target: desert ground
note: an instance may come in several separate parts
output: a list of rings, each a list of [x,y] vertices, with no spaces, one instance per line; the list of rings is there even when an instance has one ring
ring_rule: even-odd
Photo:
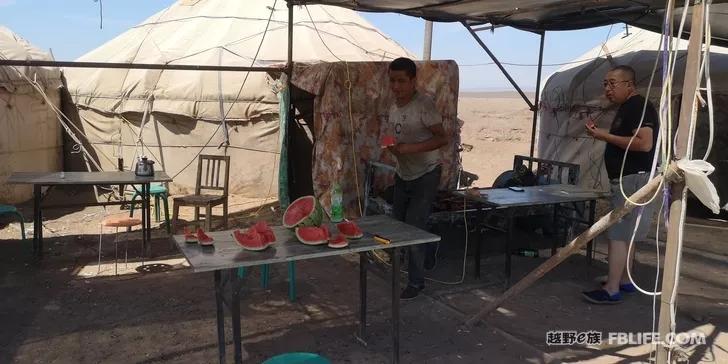
[[[4,217],[0,223],[0,363],[212,363],[217,361],[216,315],[212,273],[194,273],[159,224],[153,233],[152,257],[142,261],[138,233],[128,235],[128,264],[123,261],[125,243],[119,244],[119,276],[114,275],[114,248],[112,231],[105,231],[100,267],[97,263],[99,222],[106,213],[120,212],[116,209],[88,208],[49,210],[44,217],[45,255],[41,261],[31,257],[31,241],[20,241],[20,224]],[[569,362],[610,363],[650,362],[652,346],[606,342],[607,333],[635,333],[653,331],[653,297],[634,293],[618,306],[596,306],[585,303],[578,292],[597,287],[598,278],[606,273],[606,244],[601,238],[596,241],[596,260],[588,266],[583,252],[571,257],[524,292],[511,299],[477,326],[465,327],[462,323],[503,292],[503,234],[489,231],[480,242],[458,222],[436,226],[443,239],[438,248],[438,261],[420,298],[401,304],[401,363],[546,363]],[[247,363],[258,363],[276,354],[298,351],[317,352],[336,363],[387,363],[391,361],[389,267],[373,258],[369,279],[369,314],[367,346],[354,339],[358,317],[358,255],[308,260],[296,265],[296,301],[288,300],[286,264],[272,265],[269,287],[261,287],[259,269],[249,269],[241,295],[242,329]],[[684,363],[728,363],[728,246],[728,224],[691,219],[686,228],[676,319],[678,332],[701,333],[707,343],[681,347],[677,354]],[[515,93],[464,93],[459,102],[459,116],[464,121],[462,140],[474,148],[462,156],[465,169],[480,176],[476,186],[490,186],[496,175],[511,168],[513,154],[528,154],[532,118],[523,100]],[[281,213],[274,205],[235,197],[230,203],[232,227],[246,227],[256,220],[280,221]],[[636,246],[635,279],[647,289],[653,289],[657,264],[654,242]],[[546,345],[547,332],[554,330],[603,332],[605,341],[598,345]],[[513,280],[518,280],[547,259],[513,256]],[[56,190],[47,197],[47,203],[91,197],[88,190]],[[475,242],[483,246],[482,277],[474,279],[472,249]],[[32,203],[19,206],[26,219],[26,229],[32,229]],[[531,235],[516,235],[519,246],[539,245]],[[182,210],[182,221],[192,220],[191,208]],[[232,361],[232,345],[228,331],[227,356]],[[660,261],[664,261],[664,243],[661,247]]]

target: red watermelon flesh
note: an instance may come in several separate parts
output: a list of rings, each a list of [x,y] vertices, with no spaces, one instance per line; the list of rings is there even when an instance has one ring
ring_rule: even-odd
[[[188,243],[197,243],[198,241],[198,239],[196,235],[191,231],[190,231],[188,227],[184,227],[184,234],[185,242]]]
[[[258,233],[263,233],[266,231],[272,230],[270,228],[265,221],[259,221],[257,222],[256,222],[254,226],[253,226]]]
[[[328,243],[329,234],[328,233],[328,229],[325,227],[299,227],[295,229],[296,236],[301,243],[308,245],[319,245]]]
[[[267,243],[272,243],[276,241],[275,235],[273,231],[267,224],[265,221],[259,221],[247,231],[254,231],[263,236],[263,240]]]
[[[196,235],[198,240],[199,244],[204,245],[208,245],[212,244],[213,240],[213,238],[212,238],[206,234],[205,233],[202,229],[203,228],[198,228]]]
[[[313,196],[304,196],[297,199],[290,204],[286,210],[283,217],[283,226],[287,228],[294,228],[302,226],[320,226],[323,218],[323,210],[317,199]]]
[[[381,147],[385,148],[396,144],[396,139],[394,136],[390,135],[386,135],[384,136],[383,136],[380,142]]]
[[[337,228],[339,232],[349,239],[357,239],[362,237],[363,233],[359,227],[352,221],[345,221],[337,224]]]
[[[233,233],[235,239],[240,246],[247,250],[256,251],[260,251],[266,249],[269,245],[263,240],[263,236],[259,234],[255,231],[249,231],[245,233],[240,232],[240,230],[235,230]]]
[[[346,238],[343,234],[337,234],[337,235],[329,239],[329,241],[328,246],[332,248],[343,248],[348,246],[348,242]]]

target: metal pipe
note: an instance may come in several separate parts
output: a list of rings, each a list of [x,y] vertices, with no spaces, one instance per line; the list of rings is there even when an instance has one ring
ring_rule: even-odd
[[[493,61],[499,68],[504,75],[528,105],[531,110],[534,106],[529,99],[503,66],[491,51],[473,30],[464,22],[460,22],[470,33],[479,45],[483,48]]]
[[[123,69],[147,69],[170,70],[207,71],[235,71],[258,72],[279,72],[285,70],[280,67],[256,67],[234,66],[193,65],[161,64],[125,63],[101,62],[52,61],[29,60],[0,60],[0,66],[49,67],[84,68],[100,68]]]
[[[538,66],[537,75],[535,97],[535,107],[532,107],[533,114],[533,118],[531,138],[530,152],[529,157],[534,158],[535,140],[536,134],[537,120],[539,108],[541,80],[542,74],[543,63],[543,59],[545,36],[545,31],[541,32],[540,43]]]
[[[433,21],[426,21],[425,23],[424,40],[423,55],[422,59],[427,61],[431,60],[432,39],[433,27]]]
[[[288,9],[288,43],[287,62],[286,66],[287,68],[289,87],[290,85],[290,80],[292,75],[293,59],[293,2],[289,0],[287,1]]]

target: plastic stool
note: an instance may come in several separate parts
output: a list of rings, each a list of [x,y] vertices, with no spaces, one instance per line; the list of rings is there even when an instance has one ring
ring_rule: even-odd
[[[288,262],[288,277],[289,281],[288,292],[290,302],[295,302],[296,298],[295,273],[295,262]],[[265,264],[261,266],[261,286],[264,288],[268,288],[269,280],[269,264]],[[246,272],[245,267],[238,268],[237,273],[239,278],[244,278]]]
[[[329,360],[317,354],[312,353],[298,352],[288,353],[278,355],[268,359],[263,362],[263,364],[332,364]]]

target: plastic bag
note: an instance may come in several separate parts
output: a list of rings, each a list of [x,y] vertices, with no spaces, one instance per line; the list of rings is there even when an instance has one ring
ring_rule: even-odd
[[[714,172],[715,168],[709,163],[702,160],[683,160],[676,161],[678,168],[685,172],[685,182],[688,189],[707,207],[715,214],[720,214],[719,197],[716,188],[707,177]]]

